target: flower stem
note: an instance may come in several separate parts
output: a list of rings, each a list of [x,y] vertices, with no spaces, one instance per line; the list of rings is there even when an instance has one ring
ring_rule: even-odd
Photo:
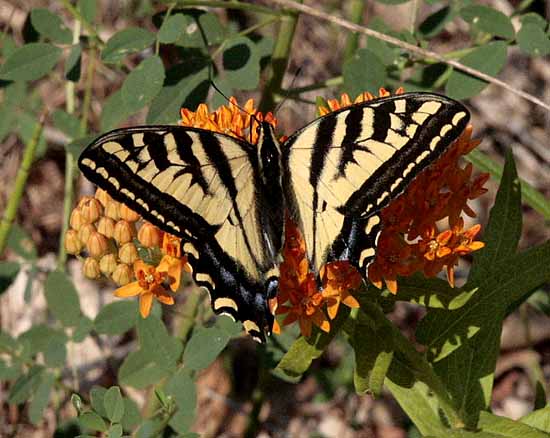
[[[16,176],[14,189],[8,201],[4,214],[0,223],[0,254],[2,254],[5,248],[11,226],[15,218],[23,193],[28,176],[30,168],[33,162],[36,150],[43,128],[45,115],[42,115],[34,130],[33,135],[25,147],[21,164]]]
[[[284,76],[288,63],[292,43],[298,18],[298,14],[286,15],[281,18],[281,22],[274,49],[270,68],[269,77],[262,95],[259,106],[259,111],[266,112],[273,110],[275,102],[275,95],[280,92]]]
[[[352,0],[349,6],[350,10],[349,21],[356,24],[360,24],[362,20],[363,14],[366,4],[365,0]],[[358,47],[359,38],[359,34],[351,31],[348,35],[346,45],[344,51],[343,60],[346,61],[350,59],[354,54]]]

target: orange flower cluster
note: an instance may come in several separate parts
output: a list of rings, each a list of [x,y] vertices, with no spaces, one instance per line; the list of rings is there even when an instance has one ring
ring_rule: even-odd
[[[458,262],[458,258],[482,248],[484,243],[474,240],[482,227],[478,224],[466,230],[461,216],[463,212],[468,216],[475,217],[475,212],[468,206],[467,202],[484,194],[487,190],[483,187],[489,177],[489,173],[482,173],[476,177],[472,177],[473,167],[471,163],[462,168],[459,161],[460,157],[467,154],[481,142],[471,139],[472,127],[468,126],[462,134],[443,155],[440,159],[417,177],[399,197],[390,203],[382,212],[382,232],[379,238],[375,260],[369,268],[369,280],[379,288],[385,283],[387,288],[393,293],[397,293],[397,276],[409,276],[416,272],[423,272],[426,276],[433,277],[446,268],[449,283],[454,287],[454,268]],[[319,113],[324,114],[352,104],[350,97],[344,94],[340,100],[328,100],[328,108],[321,108]],[[369,93],[363,93],[353,103],[363,102],[375,98]],[[390,96],[389,92],[381,88],[380,97]],[[448,229],[442,229],[441,221],[446,220]],[[399,88],[395,94],[403,94],[403,89]]]
[[[65,236],[65,246],[68,253],[84,257],[83,271],[85,276],[91,279],[98,279],[103,276],[112,280],[121,287],[114,292],[117,297],[140,295],[140,312],[144,318],[149,315],[153,297],[166,304],[173,304],[174,300],[170,290],[175,293],[179,287],[182,269],[190,270],[185,256],[180,253],[180,239],[163,232],[153,225],[140,219],[142,218],[126,206],[114,200],[103,189],[98,189],[94,197],[88,196],[83,197],[71,214],[70,227]],[[157,266],[148,264],[139,257],[138,245],[157,253],[160,247],[162,258]]]

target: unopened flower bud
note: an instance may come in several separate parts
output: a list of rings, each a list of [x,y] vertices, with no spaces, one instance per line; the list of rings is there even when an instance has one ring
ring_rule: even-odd
[[[113,254],[107,254],[102,257],[101,258],[99,262],[100,271],[106,276],[110,276],[116,268],[117,264],[116,256]]]
[[[105,190],[98,188],[95,194],[95,198],[101,203],[103,207],[106,207],[109,202],[113,200],[112,199],[111,197]]]
[[[120,220],[115,224],[113,236],[116,242],[120,245],[131,241],[135,235],[135,227],[130,223],[125,220]]]
[[[103,211],[103,208],[101,204],[98,200],[94,198],[90,198],[87,202],[83,203],[80,209],[83,221],[87,223],[93,223],[98,220],[101,215]]]
[[[108,238],[112,238],[114,234],[115,225],[115,221],[112,219],[108,217],[102,216],[99,220],[97,224],[97,231]]]
[[[90,201],[90,200],[94,198],[90,196],[83,196],[79,201],[77,207],[80,208],[85,204]]]
[[[114,282],[119,286],[123,286],[129,283],[133,278],[133,274],[132,270],[129,265],[125,264],[118,264],[111,276]]]
[[[78,238],[79,238],[81,242],[86,243],[93,232],[97,231],[96,230],[93,224],[88,223],[83,225],[82,225],[80,229],[78,231]]]
[[[82,226],[85,222],[82,216],[81,209],[77,207],[71,212],[70,221],[70,225],[74,230],[78,231]]]
[[[140,215],[132,210],[124,204],[121,203],[119,206],[119,212],[120,218],[125,220],[129,222],[134,222],[140,219]]]
[[[120,217],[119,212],[119,203],[113,200],[112,200],[108,202],[106,208],[105,206],[105,210],[104,215],[111,218],[116,221],[118,221]]]
[[[89,257],[85,259],[83,266],[83,270],[85,277],[89,278],[90,279],[96,279],[100,277],[101,273],[99,265],[99,263],[96,259]]]
[[[84,245],[83,244],[78,237],[78,232],[70,228],[65,235],[65,249],[67,253],[75,255],[79,254],[82,250]]]
[[[143,246],[148,247],[153,247],[155,246],[160,247],[162,240],[163,235],[162,231],[152,224],[146,221],[141,227],[138,232],[138,239]]]
[[[136,247],[132,242],[125,243],[120,249],[118,254],[120,261],[127,264],[133,264],[139,257],[138,252]]]
[[[89,253],[91,257],[98,258],[106,254],[109,248],[108,242],[106,237],[98,232],[96,231],[91,234],[86,243],[87,248]]]

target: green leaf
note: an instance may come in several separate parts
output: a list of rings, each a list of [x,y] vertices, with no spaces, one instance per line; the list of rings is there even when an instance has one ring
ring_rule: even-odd
[[[477,427],[483,431],[493,433],[499,436],[513,438],[521,437],[522,438],[548,438],[547,433],[539,431],[520,422],[509,419],[509,418],[497,416],[487,412],[482,411],[480,414],[480,418]]]
[[[107,429],[107,425],[103,419],[96,413],[92,411],[83,412],[78,418],[78,419],[81,426],[86,429],[90,429],[96,431],[105,432]]]
[[[536,24],[527,22],[529,23],[523,24],[517,35],[517,41],[520,48],[525,54],[532,56],[545,56],[550,54],[550,38],[540,26]]]
[[[386,43],[374,37],[368,37],[366,45],[368,50],[375,54],[382,63],[387,67],[393,65],[399,55],[398,51],[395,47],[391,47]]]
[[[30,352],[33,354],[46,351],[51,342],[61,343],[65,344],[68,340],[67,336],[63,330],[55,329],[49,326],[42,324],[36,324],[20,335],[17,341],[29,343]]]
[[[130,398],[124,397],[124,415],[121,421],[124,430],[132,430],[139,425],[142,421],[142,416],[140,411],[136,403]]]
[[[176,83],[164,86],[157,96],[152,101],[146,120],[147,124],[168,124],[175,123],[180,117],[180,108],[185,107],[193,110],[198,103],[203,102],[207,94],[210,85],[208,81],[208,68],[190,65],[182,67],[186,70],[183,78]]]
[[[460,10],[460,14],[463,19],[472,25],[484,32],[510,40],[514,38],[515,34],[514,29],[509,17],[501,12],[487,6],[473,4],[473,5],[466,6]]]
[[[54,68],[62,54],[62,49],[46,43],[31,43],[18,48],[8,57],[0,68],[0,79],[6,80],[23,81],[30,81],[38,79],[46,75]]]
[[[418,27],[418,31],[423,38],[431,38],[437,36],[444,28],[448,23],[455,19],[457,15],[456,9],[450,6],[445,6],[440,9],[434,12],[425,19]]]
[[[100,125],[102,131],[109,131],[116,127],[121,122],[128,118],[130,115],[124,103],[121,90],[120,90],[113,93],[108,97],[103,106],[101,116]]]
[[[107,417],[107,415],[104,404],[104,397],[107,391],[106,388],[100,386],[94,385],[90,391],[90,400],[92,409],[102,417]]]
[[[411,0],[377,0],[377,2],[389,5],[396,5],[406,3]]]
[[[65,144],[65,149],[67,152],[72,154],[75,158],[79,156],[86,146],[90,145],[93,140],[98,136],[94,135],[87,135],[89,136],[81,137],[77,138],[66,145]]]
[[[16,365],[8,365],[2,360],[0,360],[0,381],[6,382],[16,380],[21,374],[21,369]]]
[[[383,387],[385,378],[392,361],[394,352],[394,344],[392,334],[387,331],[385,327],[377,327],[374,321],[367,317],[363,312],[359,312],[359,314],[349,341],[353,348],[355,353],[355,361],[354,382],[355,388],[358,393],[364,393],[369,391],[375,396],[380,396]]]
[[[173,43],[181,47],[190,48],[203,49],[211,45],[219,44],[223,41],[225,34],[224,27],[219,21],[218,17],[212,13],[197,9],[184,9],[173,14],[168,20],[172,17],[181,17],[176,20],[181,26],[181,32],[179,36]]]
[[[137,331],[140,345],[142,351],[147,353],[151,359],[161,366],[173,366],[180,357],[183,347],[180,340],[170,336],[163,322],[157,316],[151,315],[147,318],[138,318]]]
[[[118,63],[127,55],[143,50],[155,42],[155,34],[143,28],[129,27],[114,34],[107,42],[101,54],[102,62],[109,63]]]
[[[102,307],[97,316],[94,322],[95,330],[98,334],[113,335],[119,335],[124,333],[132,328],[136,325],[139,311],[137,301],[123,300],[125,301],[116,301]]]
[[[16,348],[17,350],[17,342],[12,336],[5,332],[0,331],[0,353],[6,353],[10,355],[14,355]]]
[[[185,26],[187,25],[187,21],[186,17],[182,14],[176,14],[170,16],[164,20],[158,32],[157,37],[160,43],[165,44],[170,44],[174,43],[181,38],[185,30]]]
[[[542,215],[543,215],[546,220],[550,220],[550,200],[546,199],[543,195],[523,179],[520,179],[522,200],[527,203],[531,207]],[[502,175],[502,168],[483,152],[476,150],[472,150],[465,158],[474,164],[479,169],[490,173],[492,177],[500,179]]]
[[[20,264],[16,262],[4,261],[0,261],[0,295],[8,289],[13,282],[17,276],[20,270]]]
[[[121,90],[122,99],[126,108],[127,112],[131,114],[136,112],[148,104],[159,92],[162,88],[165,76],[164,67],[160,57],[155,55],[145,59],[128,75],[123,84]]]
[[[363,92],[368,91],[376,94],[378,89],[384,85],[386,80],[386,70],[384,64],[375,53],[368,49],[360,48],[355,53],[352,58],[347,61],[343,67],[344,90],[353,98]]]
[[[41,380],[32,398],[28,411],[30,421],[35,425],[39,425],[44,419],[43,412],[49,402],[51,392],[55,383],[55,376],[48,372],[46,372],[41,375]]]
[[[179,432],[187,431],[192,425],[195,419],[196,403],[197,399],[196,390],[196,385],[194,381],[186,370],[181,369],[168,380],[165,386],[166,394],[172,396],[178,409],[176,413],[172,418],[169,424],[173,428]]]
[[[94,327],[94,323],[91,319],[84,315],[82,315],[77,326],[76,327],[72,335],[72,342],[79,343],[84,341]]]
[[[548,23],[543,17],[536,13],[532,12],[520,16],[520,21],[522,25],[523,26],[529,24],[531,24],[535,25],[543,30],[543,31],[547,29]]]
[[[159,366],[153,361],[148,353],[139,350],[129,354],[125,359],[119,369],[118,376],[118,384],[131,386],[137,389],[143,389],[152,384],[156,383],[171,374],[174,370]]]
[[[79,298],[76,290],[71,280],[66,273],[58,271],[53,271],[47,277],[45,285],[45,297],[50,311],[56,319],[57,319],[66,327],[75,327],[79,322],[81,312]]]
[[[157,434],[159,430],[163,430],[166,426],[161,418],[154,418],[149,420],[145,420],[140,426],[135,434],[135,438],[150,438]]]
[[[78,0],[77,5],[78,9],[81,13],[84,19],[89,23],[93,23],[95,19],[96,15],[96,6],[97,0]]]
[[[59,15],[55,14],[47,9],[40,8],[36,8],[31,10],[31,21],[33,26],[40,34],[56,43],[63,44],[71,44],[72,40],[72,33],[63,22]]]
[[[473,283],[481,280],[491,273],[492,266],[500,260],[516,253],[521,233],[522,225],[521,194],[519,181],[512,153],[508,149],[503,174],[496,197],[494,206],[491,210],[488,223],[483,235],[485,247],[474,255],[474,262],[468,280]]]
[[[59,340],[54,338],[48,344],[44,352],[44,360],[46,365],[51,368],[60,368],[66,366],[67,348],[65,342],[59,342]]]
[[[537,410],[523,417],[519,420],[521,423],[526,424],[532,427],[545,432],[550,433],[550,405],[545,407]]]
[[[124,404],[123,399],[118,386],[113,386],[106,391],[103,398],[103,402],[107,418],[113,423],[118,423],[122,418],[124,414]]]
[[[53,122],[55,127],[60,130],[72,139],[78,138],[80,135],[80,121],[74,114],[70,114],[65,111],[60,109],[56,109],[52,114]]]
[[[227,41],[222,57],[222,62],[225,74],[225,78],[232,88],[246,90],[255,89],[259,83],[260,65],[260,57],[256,45],[248,37],[239,36]]]
[[[24,111],[18,114],[18,125],[20,137],[25,144],[28,144],[31,140],[35,133],[39,122],[34,114]],[[44,134],[43,130],[37,143],[35,155],[34,159],[36,160],[42,157],[46,150],[47,146]]]
[[[230,337],[227,332],[215,327],[209,328],[199,327],[193,331],[192,335],[185,347],[183,358],[183,362],[186,368],[193,370],[200,370],[209,366],[223,350],[229,341]]]
[[[64,77],[68,80],[74,82],[78,82],[80,78],[81,74],[81,62],[82,48],[80,44],[77,44],[72,46],[70,53],[65,62],[64,71]]]
[[[20,404],[24,402],[32,396],[41,382],[42,376],[45,371],[45,367],[38,365],[33,365],[29,370],[27,374],[21,376],[10,389],[9,395],[7,400],[9,404]]]
[[[428,278],[419,274],[414,276],[400,278],[399,283],[399,294],[396,296],[390,295],[390,299],[395,299],[399,301],[406,301],[429,308],[446,308],[451,309],[461,307],[465,301],[461,298],[461,293],[460,289],[451,287],[448,282],[437,278]]]
[[[507,43],[500,41],[496,41],[476,48],[471,52],[459,60],[462,64],[476,69],[493,77],[502,69],[506,62],[507,58]],[[456,99],[465,99],[473,96],[479,93],[482,89],[486,87],[487,82],[457,70],[453,70],[446,85],[446,94]]]
[[[26,231],[22,227],[15,223],[13,223],[11,227],[7,242],[7,246],[11,249],[18,255],[28,260],[34,260],[37,256],[37,252],[34,243]]]
[[[107,438],[121,438],[123,433],[122,425],[118,424],[112,424],[107,432]]]

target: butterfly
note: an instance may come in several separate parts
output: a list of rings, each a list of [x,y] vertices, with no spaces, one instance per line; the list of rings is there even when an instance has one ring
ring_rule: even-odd
[[[256,145],[225,134],[197,128],[167,125],[130,127],[115,130],[99,137],[83,151],[79,159],[79,167],[87,178],[159,228],[182,239],[182,250],[188,257],[194,281],[210,293],[212,307],[216,314],[227,314],[240,321],[248,333],[261,343],[270,332],[274,319],[267,301],[276,296],[278,289],[280,253],[283,238],[285,215],[289,214],[303,234],[310,268],[318,275],[323,265],[331,261],[347,260],[366,278],[368,265],[374,258],[381,225],[380,212],[409,185],[415,177],[441,155],[464,130],[469,120],[469,112],[462,104],[446,97],[430,93],[406,93],[351,105],[318,118],[296,132],[280,144],[270,123],[260,122],[257,129],[258,141]]]

